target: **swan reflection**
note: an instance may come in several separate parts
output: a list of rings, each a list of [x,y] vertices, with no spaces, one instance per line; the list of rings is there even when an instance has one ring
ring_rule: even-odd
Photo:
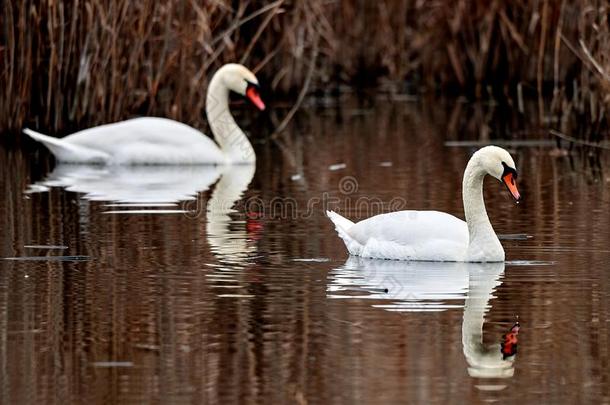
[[[387,300],[388,303],[372,305],[390,311],[440,311],[463,306],[455,301],[464,300],[464,312],[462,326],[462,347],[464,356],[468,364],[468,372],[470,376],[480,378],[508,378],[513,376],[515,355],[504,355],[500,341],[487,345],[483,343],[483,329],[485,313],[490,309],[489,301],[493,298],[494,291],[501,283],[501,278],[505,267],[505,263],[458,263],[436,262],[413,262],[367,259],[351,256],[343,266],[331,272],[327,294],[328,298],[352,298],[380,300]],[[512,344],[516,344],[516,334],[513,329],[509,332]],[[480,386],[481,389],[501,389],[505,386]]]
[[[30,185],[26,193],[36,193],[45,192],[54,187],[60,187],[72,192],[81,193],[80,204],[85,204],[89,201],[105,201],[105,213],[120,214],[151,214],[182,213],[188,217],[195,219],[205,213],[207,238],[213,254],[223,263],[242,264],[256,252],[256,247],[252,237],[258,229],[255,218],[234,219],[229,216],[237,211],[233,207],[240,199],[252,180],[256,169],[254,165],[216,166],[206,165],[164,166],[160,165],[120,166],[82,165],[59,164],[44,180]],[[209,189],[215,184],[211,197],[207,202],[197,197],[199,193]]]
[[[181,201],[188,201],[196,199],[198,193],[206,190],[217,181],[222,172],[222,168],[217,166],[159,166],[104,166],[60,164],[43,180],[29,186],[26,192],[31,193],[48,191],[51,187],[60,187],[72,192],[82,193],[85,200],[114,202],[108,207],[177,207]],[[134,211],[115,211],[125,213]]]
[[[255,173],[255,165],[241,165],[228,168],[222,175],[221,179],[216,185],[207,204],[206,228],[208,240],[212,251],[222,262],[227,263],[245,265],[248,259],[252,257],[257,251],[251,231],[252,227],[249,222],[255,220],[247,217],[243,220],[234,220],[229,215],[237,212],[234,208],[235,204],[240,200],[251,182]]]
[[[205,263],[206,268],[211,269],[207,274],[207,278],[217,289],[219,297],[245,297],[244,288],[246,284],[241,281],[244,270],[250,266],[258,251],[256,241],[262,226],[257,219],[236,215],[237,211],[234,207],[248,187],[255,173],[255,165],[215,166],[200,165],[178,166],[128,166],[74,165],[60,164],[43,180],[29,186],[27,193],[45,192],[54,187],[58,187],[81,194],[78,203],[85,209],[79,210],[81,223],[85,225],[89,223],[91,213],[88,208],[90,201],[106,202],[100,205],[106,214],[180,214],[195,221],[205,221],[206,241],[217,260]],[[208,201],[198,193],[212,188],[211,196]]]
[[[255,167],[251,165],[241,165],[232,167],[223,173],[221,178],[214,188],[212,195],[206,206],[206,231],[208,244],[213,255],[217,258],[218,262],[211,266],[212,270],[207,274],[208,280],[215,288],[218,297],[231,298],[250,298],[254,297],[247,290],[248,283],[243,281],[248,269],[253,265],[253,259],[258,256],[257,235],[263,224],[250,223],[257,220],[242,214],[233,219],[230,215],[239,212],[234,207],[247,189],[255,173]]]

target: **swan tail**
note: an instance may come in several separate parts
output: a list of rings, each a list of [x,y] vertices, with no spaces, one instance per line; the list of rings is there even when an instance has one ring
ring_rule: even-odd
[[[349,229],[355,224],[353,222],[338,214],[333,211],[326,211],[326,214],[331,221],[332,221],[339,236],[344,242],[350,254],[358,254],[359,249],[361,248],[360,244],[351,237],[349,233]]]
[[[102,163],[108,159],[108,155],[104,152],[98,151],[82,146],[67,142],[63,140],[51,137],[32,130],[26,127],[23,132],[33,139],[45,145],[55,156],[59,161],[66,162],[93,163]]]

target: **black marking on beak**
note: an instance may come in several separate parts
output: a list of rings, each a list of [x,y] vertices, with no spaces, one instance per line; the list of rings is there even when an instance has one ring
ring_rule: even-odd
[[[259,93],[260,91],[260,85],[249,81],[247,79],[243,79],[246,81],[247,85],[246,91],[251,88],[255,88]]]
[[[503,173],[501,177],[504,178],[504,176],[505,176],[510,173],[512,174],[515,180],[517,179],[518,175],[516,169],[510,167],[504,162],[502,162],[504,169]]]

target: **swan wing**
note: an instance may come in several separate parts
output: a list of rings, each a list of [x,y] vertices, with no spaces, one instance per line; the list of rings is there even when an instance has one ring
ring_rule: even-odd
[[[364,257],[406,260],[446,261],[463,261],[466,254],[469,239],[468,230],[466,222],[446,213],[435,211],[400,211],[375,216],[357,223],[347,230],[347,234],[361,246],[360,250],[351,253]]]

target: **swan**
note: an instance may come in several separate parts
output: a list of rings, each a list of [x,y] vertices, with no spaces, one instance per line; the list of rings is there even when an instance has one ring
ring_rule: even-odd
[[[241,64],[226,64],[215,73],[209,84],[206,101],[206,112],[211,130],[218,145],[199,131],[185,124],[170,119],[155,117],[141,117],[86,129],[60,139],[44,135],[27,128],[23,132],[46,146],[60,162],[77,163],[118,164],[255,164],[255,154],[251,144],[230,113],[228,103],[230,90],[246,97],[261,111],[266,108],[260,96],[258,80],[252,72]]]
[[[516,201],[521,199],[516,183],[517,173],[513,159],[507,151],[497,146],[487,146],[476,151],[469,161],[465,170],[463,180],[463,201],[466,222],[452,215],[436,211],[402,211],[378,215],[356,223],[351,221],[332,211],[327,211],[327,215],[334,224],[337,232],[344,242],[350,254],[368,258],[421,261],[488,262],[502,262],[505,258],[504,250],[490,223],[484,204],[482,187],[485,175],[489,174],[504,183]]]

